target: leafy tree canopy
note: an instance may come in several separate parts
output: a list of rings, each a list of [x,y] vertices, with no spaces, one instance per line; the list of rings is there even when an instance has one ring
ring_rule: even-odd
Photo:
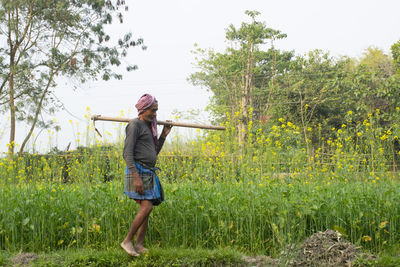
[[[12,149],[15,136],[15,120],[18,119],[31,124],[31,130],[27,137],[29,139],[33,129],[38,125],[46,128],[50,124],[41,119],[42,112],[51,112],[60,107],[52,93],[56,88],[57,77],[63,76],[82,82],[100,77],[105,80],[112,78],[121,79],[121,75],[115,72],[115,67],[120,66],[122,58],[126,56],[130,47],[135,46],[141,46],[145,49],[142,39],[132,40],[132,33],[127,33],[116,42],[112,41],[110,35],[106,34],[105,25],[112,23],[116,18],[121,24],[123,20],[122,10],[127,8],[125,1],[83,0],[0,0],[0,66],[1,70],[0,79],[0,107],[3,112],[10,111],[11,121],[10,144]],[[138,68],[134,65],[126,67],[128,71]]]

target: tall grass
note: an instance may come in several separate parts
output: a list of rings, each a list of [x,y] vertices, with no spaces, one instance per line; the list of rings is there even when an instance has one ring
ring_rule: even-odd
[[[234,247],[242,251],[275,254],[289,244],[299,242],[316,231],[329,228],[336,229],[353,242],[375,251],[379,251],[398,243],[400,238],[400,210],[398,206],[400,195],[397,170],[399,151],[397,140],[400,133],[399,125],[391,125],[386,129],[377,128],[374,122],[381,116],[378,112],[367,115],[363,122],[353,123],[349,112],[349,123],[337,129],[329,129],[330,135],[323,138],[320,129],[302,128],[282,119],[276,125],[263,125],[250,121],[247,131],[247,144],[241,147],[236,137],[235,117],[226,124],[227,130],[223,132],[214,132],[183,144],[167,144],[159,158],[160,176],[166,191],[167,200],[153,212],[147,242],[156,246],[209,247]],[[0,162],[1,192],[0,215],[0,249],[15,251],[20,249],[37,251],[71,247],[103,247],[116,246],[124,238],[138,206],[123,195],[124,162],[122,158],[122,139],[118,144],[110,146],[101,145],[92,140],[91,146],[67,153],[56,153],[44,155],[26,155],[9,162],[3,158]]]
[[[336,229],[353,242],[377,251],[400,242],[399,228],[400,224],[400,190],[396,183],[391,182],[367,183],[363,182],[309,183],[296,182],[288,184],[280,181],[270,182],[259,182],[258,184],[247,182],[229,183],[225,182],[205,183],[189,182],[165,185],[167,200],[159,207],[155,208],[146,242],[156,246],[194,247],[212,248],[233,246],[241,251],[274,254],[289,244],[296,243],[315,232],[327,229]],[[125,237],[138,206],[120,193],[123,189],[121,183],[105,183],[57,185],[48,183],[31,185],[7,186],[1,188],[0,248],[12,251],[23,250],[43,251],[71,247],[85,247],[104,248],[116,246]]]

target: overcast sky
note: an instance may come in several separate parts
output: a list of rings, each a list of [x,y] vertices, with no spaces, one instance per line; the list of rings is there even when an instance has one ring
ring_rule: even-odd
[[[369,46],[377,47],[389,53],[391,45],[400,39],[400,0],[394,0],[282,0],[278,1],[260,0],[200,0],[138,1],[128,0],[129,11],[124,13],[124,24],[115,23],[110,29],[114,37],[130,30],[135,38],[142,37],[148,48],[145,52],[138,48],[132,49],[124,62],[131,64],[137,64],[139,69],[130,73],[123,72],[125,78],[120,81],[100,81],[83,84],[78,84],[72,80],[60,82],[56,94],[59,99],[63,101],[68,112],[62,111],[56,114],[56,119],[62,128],[58,136],[54,136],[52,145],[58,145],[61,150],[71,141],[73,142],[78,131],[82,132],[85,125],[85,115],[89,106],[92,114],[101,114],[107,116],[118,116],[122,110],[127,117],[130,110],[130,117],[136,116],[134,105],[140,96],[145,93],[154,94],[159,102],[158,118],[161,120],[170,119],[174,110],[185,111],[192,109],[204,110],[210,96],[205,89],[195,88],[186,81],[190,74],[196,71],[193,67],[194,59],[191,51],[196,43],[202,48],[213,48],[222,52],[226,47],[225,30],[231,23],[237,27],[244,21],[249,22],[249,18],[244,14],[244,10],[256,10],[262,13],[257,20],[265,21],[268,27],[280,30],[288,35],[286,39],[276,42],[276,47],[282,50],[294,50],[298,55],[314,49],[328,51],[334,56],[344,55],[358,57]],[[1,151],[5,151],[9,132],[7,118],[2,117],[1,127],[5,130],[0,136]],[[36,140],[36,144],[39,149],[47,149],[49,137],[44,130]],[[110,131],[113,135],[116,125],[109,122],[98,122],[99,128]],[[22,135],[25,131],[25,126],[18,126],[17,144],[22,142]],[[79,90],[71,91],[71,84],[77,85]],[[76,125],[71,128],[70,119]],[[207,118],[206,113],[202,113],[205,121]],[[76,129],[77,122],[81,130]]]

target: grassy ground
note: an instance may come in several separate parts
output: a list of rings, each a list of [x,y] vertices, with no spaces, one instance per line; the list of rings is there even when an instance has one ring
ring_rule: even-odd
[[[176,248],[162,249],[160,248],[150,249],[148,254],[136,258],[132,258],[120,249],[113,248],[108,250],[76,249],[63,250],[46,253],[34,254],[36,253],[26,253],[12,254],[5,251],[0,251],[0,266],[81,266],[277,266],[286,266],[279,263],[279,260],[275,260],[265,256],[246,256],[236,251],[228,249],[216,249],[212,250],[198,249],[188,249]],[[387,253],[375,259],[361,259],[353,261],[351,266],[400,266],[400,255],[395,255],[392,253]]]
[[[22,266],[30,261],[30,266],[240,266],[244,263],[239,253],[232,250],[223,249],[211,250],[198,249],[194,250],[173,248],[169,249],[160,249],[150,249],[148,254],[135,258],[128,255],[121,249],[100,250],[86,249],[57,251],[44,254],[25,253],[23,254],[10,254],[6,252],[0,252],[0,266],[18,266],[18,264]]]

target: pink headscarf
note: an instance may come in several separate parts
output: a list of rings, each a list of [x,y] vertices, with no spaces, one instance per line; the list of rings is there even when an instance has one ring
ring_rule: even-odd
[[[156,102],[157,102],[156,98],[153,96],[149,94],[143,94],[135,106],[136,107],[138,111],[138,115],[142,114],[142,113]],[[153,139],[155,143],[156,147],[156,151],[157,150],[158,142],[157,135],[158,137],[157,130],[157,120],[155,116],[151,124],[151,130],[153,135]]]

